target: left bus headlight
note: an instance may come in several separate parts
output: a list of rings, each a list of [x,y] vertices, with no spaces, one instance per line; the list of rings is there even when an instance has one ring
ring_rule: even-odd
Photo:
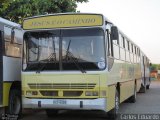
[[[38,92],[36,91],[26,91],[26,94],[27,96],[38,95]]]

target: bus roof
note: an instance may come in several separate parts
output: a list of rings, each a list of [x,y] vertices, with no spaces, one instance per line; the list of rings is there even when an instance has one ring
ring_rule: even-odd
[[[0,18],[0,23],[2,23],[6,25],[18,28],[21,28],[21,25],[11,21],[5,19],[1,17]]]

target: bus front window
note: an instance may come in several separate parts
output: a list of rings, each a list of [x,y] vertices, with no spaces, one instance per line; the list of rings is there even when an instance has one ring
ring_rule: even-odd
[[[62,65],[64,70],[77,70],[76,64],[78,64],[78,66],[85,70],[97,70],[104,69],[105,67],[105,59],[104,38],[103,31],[100,29],[77,29],[75,30],[63,30],[62,35],[63,35],[62,38]]]
[[[24,38],[26,46],[27,65],[26,68],[22,68],[25,70],[37,70],[35,71],[42,70],[59,70],[59,38],[58,31],[45,31],[41,32],[33,32],[25,33],[25,37]],[[25,53],[24,54],[25,56]]]
[[[26,68],[22,68],[25,70],[33,71],[44,70],[75,70],[77,71],[81,69],[86,70],[104,70],[106,65],[105,60],[104,35],[103,30],[97,28],[91,29],[77,29],[60,30],[53,30],[49,31],[33,32],[29,32],[25,33],[25,37],[24,37],[26,46],[24,47],[26,52],[26,53],[23,54],[26,55]]]

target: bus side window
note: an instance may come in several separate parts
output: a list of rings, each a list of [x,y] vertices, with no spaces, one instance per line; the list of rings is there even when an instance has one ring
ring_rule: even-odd
[[[123,36],[123,48],[125,48],[125,40]]]
[[[21,57],[21,45],[17,44],[13,44],[9,42],[5,42],[5,50],[6,56],[19,57]]]
[[[127,48],[128,46],[127,47],[127,42],[126,38],[124,38],[125,44],[125,50],[129,49]]]
[[[133,54],[134,52],[134,48],[133,44],[131,44],[132,52]]]
[[[124,39],[122,35],[120,33],[119,36],[119,43],[121,48],[124,48]]]
[[[110,34],[108,28],[106,31],[106,36],[108,40],[108,56],[112,56],[113,58],[113,47],[111,43]]]
[[[21,44],[17,43],[16,42],[11,40],[12,38],[13,40],[16,39],[12,37],[15,37],[11,35],[11,33],[12,29],[7,27],[6,26],[4,30],[6,31],[4,31],[5,37],[5,55],[8,56],[17,57],[21,57],[21,51],[22,47],[21,49]]]
[[[125,61],[125,47],[124,38],[121,33],[120,35],[119,33],[119,37],[120,49],[120,59],[124,61]]]
[[[127,41],[128,51],[130,51],[130,45],[129,41]]]
[[[135,55],[137,55],[137,50],[136,45],[134,49],[135,49]]]
[[[109,71],[112,67],[114,62],[113,53],[113,45],[110,38],[110,34],[108,28],[106,31],[106,38],[108,41],[108,69]]]

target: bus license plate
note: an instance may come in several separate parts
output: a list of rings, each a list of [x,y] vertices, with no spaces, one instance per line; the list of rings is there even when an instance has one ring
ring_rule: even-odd
[[[53,104],[60,105],[66,105],[67,104],[66,100],[53,100]]]

